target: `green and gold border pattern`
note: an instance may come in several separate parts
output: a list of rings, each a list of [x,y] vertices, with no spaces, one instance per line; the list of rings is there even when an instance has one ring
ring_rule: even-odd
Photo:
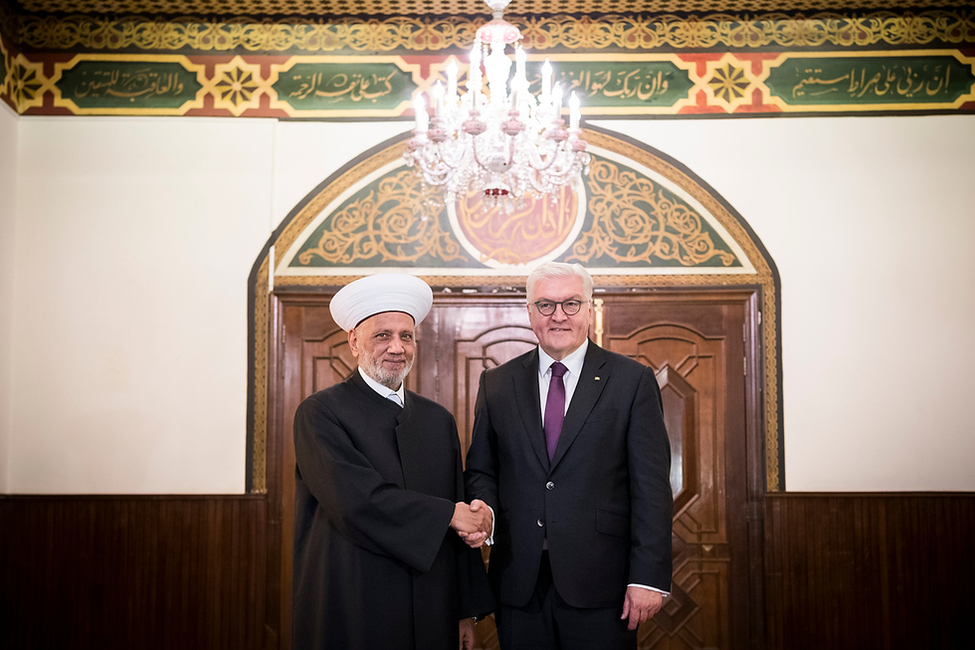
[[[524,46],[531,51],[570,50],[609,50],[624,51],[670,49],[674,50],[792,48],[901,47],[975,44],[975,9],[926,9],[915,12],[872,11],[852,12],[827,11],[804,14],[779,12],[678,14],[505,15],[522,33]],[[108,17],[83,15],[23,15],[17,20],[15,40],[23,47],[41,51],[109,50],[228,52],[244,53],[433,52],[470,47],[477,29],[487,21],[487,16],[394,16],[371,20],[343,17],[328,21],[310,18],[271,21],[244,17],[222,22],[196,17],[166,20],[141,16]]]
[[[428,91],[452,58],[466,68],[466,53],[485,17],[393,16],[368,20],[346,17],[328,21],[313,18],[216,20],[198,17],[162,19],[139,16],[39,15],[6,16],[0,40],[0,97],[21,114],[82,115],[196,115],[293,118],[409,119],[414,95]],[[582,94],[585,116],[619,116],[941,112],[975,111],[975,9],[899,11],[792,13],[629,14],[508,16],[522,30],[524,46],[529,53],[529,73],[537,79],[540,63],[551,58],[564,85]]]
[[[271,57],[256,55],[205,55],[85,53],[59,57],[14,55],[2,48],[3,97],[19,114],[219,116],[306,118],[411,119],[413,97],[429,92],[452,59],[465,71],[467,57],[441,56],[348,55]],[[975,56],[966,56],[959,50],[915,49],[856,52],[828,51],[749,53],[745,52],[596,54],[558,53],[529,56],[528,71],[534,93],[539,88],[542,62],[550,59],[564,88],[581,96],[584,117],[622,116],[859,113],[957,112],[975,110]]]

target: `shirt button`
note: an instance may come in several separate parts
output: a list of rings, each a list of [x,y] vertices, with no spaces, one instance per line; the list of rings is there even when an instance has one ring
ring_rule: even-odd
[[[554,482],[548,481],[545,486],[547,490],[553,490],[555,486]]]
[[[541,528],[542,527],[544,527],[544,523],[542,519],[538,519],[536,522],[537,526]]]

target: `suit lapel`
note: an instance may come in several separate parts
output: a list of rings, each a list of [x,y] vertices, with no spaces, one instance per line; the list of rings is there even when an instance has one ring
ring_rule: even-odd
[[[521,414],[523,425],[533,449],[539,461],[545,469],[549,466],[549,462],[542,425],[541,411],[539,399],[538,372],[538,351],[537,347],[531,352],[523,356],[521,371],[515,373],[513,388],[514,392],[517,412]]]
[[[604,350],[590,341],[581,373],[564,420],[561,434],[551,464],[551,469],[555,468],[580,432],[582,427],[598,400],[610,374]]]

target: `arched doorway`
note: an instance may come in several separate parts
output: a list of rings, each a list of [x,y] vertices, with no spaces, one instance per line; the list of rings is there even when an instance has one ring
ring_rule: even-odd
[[[395,268],[424,277],[435,289],[435,310],[419,330],[419,359],[407,385],[453,410],[466,449],[477,374],[534,344],[525,316],[523,286],[529,268],[543,259],[582,262],[594,275],[599,305],[591,334],[601,345],[635,357],[655,369],[662,389],[675,458],[674,594],[655,621],[641,629],[641,647],[738,647],[761,635],[761,497],[781,484],[781,434],[779,429],[778,284],[775,268],[745,222],[692,174],[661,154],[602,130],[586,133],[595,158],[582,193],[561,200],[562,212],[541,202],[504,215],[484,211],[474,200],[447,207],[431,204],[401,160],[402,142],[389,142],[364,155],[312,191],[275,234],[274,274],[269,273],[271,254],[261,256],[252,272],[253,322],[251,489],[268,492],[274,537],[267,571],[280,590],[269,620],[279,620],[283,648],[290,628],[290,553],[294,465],[290,423],[296,405],[304,396],[344,378],[355,366],[344,349],[345,337],[328,316],[327,299],[338,287],[362,275]],[[483,647],[495,647],[490,627],[479,626]]]

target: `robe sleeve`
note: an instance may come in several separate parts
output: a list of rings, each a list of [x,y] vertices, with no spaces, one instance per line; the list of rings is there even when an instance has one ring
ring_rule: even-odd
[[[295,414],[294,437],[297,467],[302,480],[332,522],[355,543],[372,552],[399,560],[422,573],[430,569],[441,547],[453,516],[454,504],[448,500],[409,490],[385,479],[355,446],[349,434],[323,399],[312,396],[300,404]]]

